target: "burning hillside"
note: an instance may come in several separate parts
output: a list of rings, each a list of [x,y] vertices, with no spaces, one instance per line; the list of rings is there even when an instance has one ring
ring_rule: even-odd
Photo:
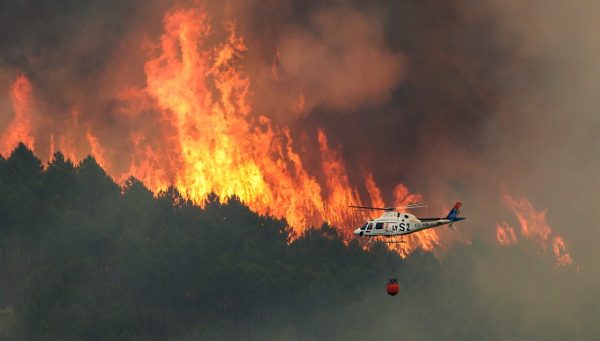
[[[254,112],[249,92],[250,79],[239,67],[247,48],[233,21],[224,23],[223,30],[228,34],[223,40],[214,42],[214,29],[206,12],[198,9],[187,9],[166,12],[163,22],[163,32],[144,65],[146,84],[144,88],[124,87],[118,91],[119,110],[116,114],[143,121],[145,112],[157,111],[158,130],[147,136],[145,124],[132,124],[126,136],[118,137],[133,147],[129,166],[121,169],[113,165],[124,156],[106,146],[96,133],[93,122],[80,122],[77,108],[72,108],[64,131],[52,131],[47,142],[32,135],[35,128],[32,121],[34,102],[30,81],[22,74],[16,78],[11,89],[15,117],[5,129],[2,141],[2,151],[5,156],[22,140],[37,152],[50,155],[57,150],[78,161],[88,152],[116,179],[124,180],[131,176],[138,178],[156,192],[173,184],[187,197],[200,204],[213,192],[223,199],[236,195],[252,209],[258,213],[286,219],[296,234],[325,222],[337,227],[344,234],[366,217],[363,212],[353,212],[346,206],[367,201],[375,205],[382,205],[381,192],[369,171],[365,172],[369,198],[361,198],[357,187],[350,182],[344,162],[336,149],[331,147],[325,131],[319,129],[307,135],[318,142],[317,154],[319,163],[317,169],[308,169],[299,150],[307,147],[293,140],[289,128],[276,124],[267,116]],[[430,250],[439,243],[437,234],[432,231],[408,239],[401,252],[406,254],[418,247]],[[405,186],[399,183],[394,192],[394,204],[402,205],[421,200],[421,195],[410,194]],[[317,181],[318,173],[324,181]]]
[[[221,2],[181,1],[174,4],[119,8],[124,13],[136,13],[131,20],[124,14],[115,28],[109,27],[100,15],[81,24],[89,29],[66,33],[57,28],[59,53],[38,55],[48,49],[36,31],[31,34],[40,45],[11,50],[11,58],[20,61],[0,76],[6,83],[9,102],[0,119],[0,151],[5,157],[22,140],[47,162],[57,150],[76,162],[90,154],[120,184],[133,175],[156,193],[172,185],[199,205],[213,192],[222,198],[238,197],[255,212],[285,219],[296,236],[310,227],[328,222],[349,239],[351,231],[367,217],[366,213],[348,210],[347,205],[400,206],[426,199],[432,206],[422,214],[438,215],[448,211],[446,205],[458,199],[475,204],[481,197],[503,199],[518,217],[523,237],[543,240],[545,250],[552,249],[561,265],[572,262],[562,237],[553,233],[533,207],[514,203],[487,182],[495,167],[481,162],[487,146],[476,141],[494,138],[487,128],[490,121],[505,122],[494,110],[498,105],[497,80],[522,71],[521,55],[496,47],[492,28],[469,41],[452,42],[449,26],[463,33],[480,29],[477,22],[457,4],[432,8],[422,5],[397,9],[406,20],[390,19],[375,9],[348,5],[293,5],[293,1],[253,6],[241,0],[224,6]],[[447,237],[439,230],[429,230],[408,236],[407,243],[396,246],[403,257],[418,248],[431,251],[447,240],[469,240],[469,235]],[[517,242],[515,230],[506,222],[496,228],[497,239],[503,246]],[[437,25],[410,23],[410,13],[435,17]],[[490,236],[496,221],[507,220],[496,215],[481,228]],[[504,67],[491,68],[486,48],[497,52],[494,61]],[[279,14],[266,23],[262,11]],[[485,193],[472,191],[476,187],[493,189]]]

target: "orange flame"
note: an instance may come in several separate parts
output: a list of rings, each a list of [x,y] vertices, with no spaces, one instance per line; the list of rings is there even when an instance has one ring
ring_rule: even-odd
[[[50,138],[50,143],[48,156],[48,160],[52,160],[53,158],[53,156],[56,151],[55,140],[54,135],[55,134],[51,133]]]
[[[517,200],[507,194],[504,195],[504,200],[506,204],[513,212],[519,221],[521,228],[521,232],[525,237],[540,241],[546,241],[551,233],[551,229],[546,222],[546,210],[536,211],[532,204],[527,199],[523,198]]]
[[[375,182],[371,173],[367,173],[365,177],[365,185],[369,194],[371,201],[372,205],[375,207],[385,207],[385,204],[382,198],[380,189],[377,186]]]
[[[91,153],[94,157],[100,166],[108,170],[110,166],[106,158],[105,154],[105,150],[99,142],[97,137],[93,134],[89,125],[86,134],[87,139],[91,149]]]
[[[249,82],[235,67],[235,63],[246,49],[242,38],[237,35],[232,24],[225,25],[230,34],[226,42],[211,52],[200,52],[210,31],[205,13],[194,10],[172,12],[165,17],[165,32],[161,38],[162,54],[146,64],[148,86],[147,91],[158,103],[166,120],[174,126],[178,137],[174,145],[181,166],[177,167],[176,184],[187,196],[200,204],[211,191],[226,199],[236,194],[256,212],[286,218],[290,225],[298,232],[322,219],[334,224],[343,222],[340,207],[350,202],[356,202],[357,197],[354,192],[347,192],[349,188],[343,167],[328,148],[325,134],[320,130],[318,137],[322,154],[324,171],[329,179],[328,187],[330,198],[325,206],[321,188],[317,181],[306,172],[301,159],[292,146],[293,142],[288,131],[273,126],[268,118],[262,116],[253,123],[249,115],[252,110],[247,99]]]
[[[420,194],[411,194],[406,186],[402,184],[398,184],[394,189],[395,205],[398,207],[405,206],[414,203],[422,202],[424,200]]]
[[[321,170],[325,180],[323,184],[310,174],[297,151],[289,130],[275,125],[266,117],[253,115],[248,95],[250,80],[236,67],[247,48],[231,22],[224,25],[229,34],[225,42],[213,49],[209,48],[207,41],[211,31],[206,13],[192,9],[168,13],[164,18],[165,31],[161,38],[161,51],[159,56],[148,61],[145,67],[147,78],[146,92],[160,107],[164,120],[174,129],[176,138],[169,140],[169,150],[175,164],[174,183],[185,195],[200,204],[211,191],[223,198],[237,196],[256,212],[285,218],[296,235],[308,228],[326,222],[339,228],[342,235],[349,238],[354,226],[347,226],[360,219],[366,218],[365,212],[350,212],[347,206],[361,202],[358,190],[351,185],[344,162],[338,152],[330,147],[326,133],[319,129],[316,136],[319,148]],[[430,251],[440,241],[433,231],[411,239],[404,248],[404,255],[420,246]],[[129,168],[132,174],[150,184],[162,184],[170,182],[165,172],[148,172],[137,166]],[[403,204],[418,200],[421,196],[410,194],[405,186],[399,185],[396,190],[396,201]],[[373,205],[382,205],[381,193],[370,175],[366,184]],[[155,170],[162,161],[152,162]],[[293,105],[288,110],[298,110],[298,105]],[[137,158],[146,159],[149,157],[137,154]],[[145,154],[156,155],[147,149]],[[300,104],[305,100],[302,94]]]
[[[26,144],[33,150],[35,146],[34,143],[35,139],[32,135],[31,129],[32,111],[32,86],[26,76],[20,74],[15,79],[11,87],[10,92],[14,113],[14,117],[3,133],[0,140],[0,153],[7,156],[17,145],[20,141]]]
[[[572,257],[570,255],[568,251],[565,243],[562,237],[558,236],[554,238],[552,249],[557,261],[557,264],[561,266],[569,265],[573,263]]]
[[[102,144],[90,122],[80,122],[79,111],[73,108],[71,116],[62,126],[65,130],[50,133],[49,151],[59,150],[74,161],[89,151],[107,172],[120,182],[133,175],[155,191],[174,185],[188,198],[201,205],[212,191],[224,200],[236,196],[257,213],[286,219],[295,238],[308,228],[326,222],[338,228],[342,236],[349,239],[357,221],[367,218],[367,212],[350,211],[347,206],[363,202],[356,187],[352,185],[339,150],[331,147],[326,132],[319,128],[314,137],[318,144],[317,165],[309,170],[288,128],[273,123],[268,117],[254,113],[249,92],[250,80],[241,70],[239,65],[247,49],[233,22],[224,23],[227,39],[216,45],[207,13],[197,9],[169,11],[163,19],[164,29],[159,43],[144,66],[146,85],[143,89],[128,87],[117,91],[117,98],[122,105],[118,114],[131,119],[139,119],[146,110],[160,111],[158,130],[149,136],[142,126],[133,129],[128,138],[133,151],[128,164],[119,171],[115,157],[118,152]],[[3,147],[3,151],[12,149],[15,139],[23,139],[32,144],[34,140],[29,131],[31,106],[29,102],[31,87],[26,78],[19,76],[13,86],[13,99],[16,115],[15,122],[8,131],[11,137]],[[440,243],[437,232],[430,230],[412,236],[397,249],[404,257],[417,248],[431,250]],[[399,183],[394,190],[395,205],[403,205],[421,200],[421,196],[409,193],[407,187]],[[372,205],[383,206],[384,199],[371,174],[367,172],[365,185]],[[301,94],[298,101],[286,109],[290,114],[304,110],[305,96]]]
[[[496,238],[499,244],[503,246],[508,246],[514,244],[517,240],[513,227],[512,227],[505,222],[501,224],[497,225],[496,232]]]
[[[515,199],[506,192],[503,197],[505,203],[513,212],[519,221],[521,228],[521,234],[526,238],[536,241],[546,251],[548,248],[550,235],[552,235],[552,229],[548,224],[546,220],[546,210],[537,211],[529,201],[525,198]],[[565,243],[561,236],[556,235],[552,243],[552,250],[556,259],[557,265],[562,266],[572,264],[572,259],[568,251]],[[499,243],[503,245],[499,238],[498,239]]]
[[[75,161],[78,159],[76,149],[77,137],[76,135],[79,130],[78,122],[79,112],[75,110],[71,110],[70,119],[65,122],[67,132],[59,137],[59,150],[69,159]]]

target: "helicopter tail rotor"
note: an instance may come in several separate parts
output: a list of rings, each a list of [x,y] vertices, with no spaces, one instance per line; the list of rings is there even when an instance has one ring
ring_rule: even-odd
[[[454,222],[466,219],[462,217],[457,217],[460,213],[460,209],[462,205],[462,203],[461,202],[457,202],[447,216],[446,219],[450,220],[449,227],[454,230],[456,231],[456,229],[454,225]]]

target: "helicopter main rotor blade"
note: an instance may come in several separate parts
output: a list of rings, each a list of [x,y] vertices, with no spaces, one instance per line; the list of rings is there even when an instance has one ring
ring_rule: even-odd
[[[351,205],[347,207],[358,209],[371,210],[381,210],[388,211],[396,209],[394,207],[384,208],[378,207],[360,206]]]
[[[351,208],[368,210],[372,210],[391,211],[401,209],[410,209],[419,208],[427,206],[425,202],[421,202],[419,203],[409,204],[409,205],[397,207],[378,207],[362,206],[350,205],[349,207]]]
[[[408,209],[417,208],[426,207],[427,205],[427,203],[425,202],[418,202],[420,203],[416,203],[405,205],[407,206],[396,207],[396,209]]]

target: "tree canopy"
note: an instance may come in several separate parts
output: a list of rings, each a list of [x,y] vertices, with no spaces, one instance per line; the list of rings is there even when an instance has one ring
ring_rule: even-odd
[[[526,246],[510,249],[490,246],[478,241],[451,249],[441,256],[419,251],[405,260],[378,244],[366,251],[357,241],[345,243],[333,228],[326,225],[309,230],[290,244],[285,221],[255,214],[235,197],[224,201],[212,194],[202,208],[186,199],[173,187],[155,195],[134,177],[118,186],[91,156],[76,164],[57,152],[45,167],[25,145],[21,144],[6,158],[0,162],[0,338],[41,340],[74,339],[104,340],[153,339],[358,339],[399,336],[439,339],[523,338],[542,335],[560,339],[572,335],[589,335],[599,331],[596,325],[582,325],[575,322],[554,324],[555,317],[543,308],[536,308],[535,303],[545,301],[549,297],[514,294],[510,286],[522,292],[552,282],[552,295],[571,285],[570,275],[556,270],[551,263],[527,252]],[[399,277],[400,294],[392,299],[385,294],[386,279],[391,275]],[[519,279],[533,267],[537,267],[537,277],[524,284]],[[558,298],[551,296],[550,303],[563,304]],[[502,284],[501,275],[512,276]]]

